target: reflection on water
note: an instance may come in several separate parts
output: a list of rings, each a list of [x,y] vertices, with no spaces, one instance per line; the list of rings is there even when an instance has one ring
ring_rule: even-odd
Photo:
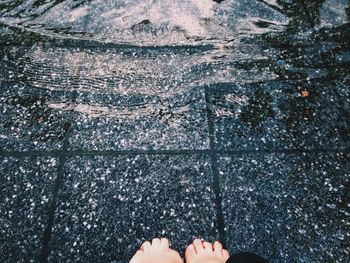
[[[133,107],[125,107],[115,108],[103,106],[96,105],[78,104],[71,103],[71,104],[62,103],[54,104],[55,103],[47,105],[53,109],[60,109],[68,111],[73,111],[81,113],[86,114],[90,117],[105,117],[123,119],[138,119],[152,116],[152,115],[161,117],[168,114],[172,116],[186,112],[190,111],[190,107],[186,106],[174,108],[169,112],[166,106],[154,104],[140,105]]]
[[[294,1],[249,0],[203,1],[150,1],[79,1],[75,0],[55,1],[0,1],[1,63],[0,78],[7,82],[26,84],[40,89],[58,92],[65,95],[52,98],[45,105],[50,112],[67,111],[93,118],[156,118],[161,112],[168,111],[170,115],[180,114],[184,111],[192,111],[182,99],[199,87],[214,87],[219,83],[239,83],[243,85],[268,81],[299,81],[292,90],[281,90],[288,95],[277,111],[272,105],[271,91],[258,90],[248,94],[223,94],[220,99],[210,103],[223,103],[234,105],[215,110],[215,116],[219,116],[238,119],[252,130],[258,129],[264,120],[276,117],[279,112],[285,114],[283,121],[289,131],[293,132],[302,119],[314,119],[312,104],[315,100],[319,103],[323,95],[312,82],[316,80],[330,82],[336,79],[342,86],[348,83],[350,56],[349,1],[344,0]],[[98,94],[124,97],[120,102],[97,99]],[[32,96],[29,88],[17,92],[18,100]],[[76,101],[84,96],[90,98]]]

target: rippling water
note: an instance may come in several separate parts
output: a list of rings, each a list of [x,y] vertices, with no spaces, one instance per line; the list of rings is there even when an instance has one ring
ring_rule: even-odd
[[[5,81],[21,84],[15,96],[32,96],[35,87],[44,90],[61,92],[61,95],[44,102],[45,110],[56,113],[63,111],[74,112],[88,118],[101,117],[123,119],[163,118],[165,113],[172,118],[205,110],[200,106],[196,107],[191,104],[198,94],[197,88],[220,83],[234,83],[237,93],[243,84],[271,81],[302,81],[293,88],[296,95],[309,89],[303,85],[310,85],[312,80],[336,80],[347,86],[350,56],[349,49],[349,1],[341,0],[317,1],[288,1],[238,0],[214,1],[210,0],[166,1],[101,1],[78,1],[74,0],[58,1],[29,0],[25,1],[0,1],[1,63],[0,78]],[[235,109],[216,109],[216,115],[238,117],[241,109],[234,106],[246,95],[242,94],[232,100],[225,96],[219,99],[231,104]],[[119,101],[110,97],[120,95]],[[58,133],[52,137],[61,138]]]

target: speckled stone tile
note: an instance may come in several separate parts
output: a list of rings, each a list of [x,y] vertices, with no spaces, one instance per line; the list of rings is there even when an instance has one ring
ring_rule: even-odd
[[[18,151],[41,150],[58,150],[62,148],[64,138],[70,124],[66,113],[65,115],[58,111],[49,107],[50,100],[57,100],[53,98],[57,95],[50,91],[33,87],[18,83],[0,82],[0,143],[3,151]]]
[[[218,161],[222,195],[223,193],[223,208],[227,234],[227,242],[232,252],[243,251],[251,251],[265,257],[271,262],[318,262],[322,263],[331,262],[345,263],[350,261],[350,236],[349,232],[350,220],[349,194],[350,186],[350,156],[340,153],[320,153],[318,154],[273,154],[264,156],[252,154],[241,157],[221,156]]]
[[[233,150],[294,149],[345,148],[350,143],[350,107],[349,78],[331,82],[314,80],[309,82],[279,82],[275,81],[252,84],[223,84],[213,85],[208,88],[209,92],[208,96],[209,106],[212,112],[215,147],[219,149]]]
[[[164,236],[170,238],[174,247],[183,252],[186,244],[196,237],[202,237],[212,240],[217,238],[216,217],[216,211],[212,186],[210,162],[207,157],[193,156],[136,155],[115,157],[102,156],[88,157],[74,157],[65,164],[65,175],[64,182],[59,195],[52,238],[52,252],[49,258],[49,262],[128,262],[140,244],[145,240],[160,236]]]
[[[74,150],[124,150],[141,149],[146,150],[153,149],[162,150],[185,149],[207,149],[209,146],[209,140],[207,118],[205,107],[204,90],[197,88],[172,95],[168,97],[162,97],[158,95],[151,95],[129,94],[130,95],[80,93],[73,104],[58,105],[60,108],[74,112],[75,118],[72,127],[72,133],[69,139],[69,149]]]
[[[37,262],[42,244],[42,236],[47,223],[48,206],[52,193],[52,187],[57,175],[58,160],[55,158],[43,158],[45,157],[34,158],[22,157],[24,158],[4,157],[0,158],[0,177],[1,181],[0,188],[0,262]]]

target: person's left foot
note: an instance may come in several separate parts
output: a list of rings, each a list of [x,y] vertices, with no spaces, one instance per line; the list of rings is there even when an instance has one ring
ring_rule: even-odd
[[[139,250],[135,254],[132,258],[129,263],[184,263],[178,252],[170,248],[168,239],[164,238],[160,239],[158,238],[154,238],[151,243],[148,241],[144,242]]]
[[[185,257],[186,263],[224,263],[228,260],[229,256],[229,252],[227,250],[223,249],[222,245],[220,242],[216,241],[212,244],[208,242],[202,241],[199,239],[195,239],[192,244],[188,246],[185,253]]]

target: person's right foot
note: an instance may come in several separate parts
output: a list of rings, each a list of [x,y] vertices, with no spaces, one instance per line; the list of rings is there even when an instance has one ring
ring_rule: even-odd
[[[186,263],[224,263],[228,260],[229,256],[229,252],[226,250],[222,248],[222,244],[220,242],[216,241],[212,244],[208,242],[201,241],[200,239],[193,240],[193,244],[189,245],[186,249],[185,256]]]

